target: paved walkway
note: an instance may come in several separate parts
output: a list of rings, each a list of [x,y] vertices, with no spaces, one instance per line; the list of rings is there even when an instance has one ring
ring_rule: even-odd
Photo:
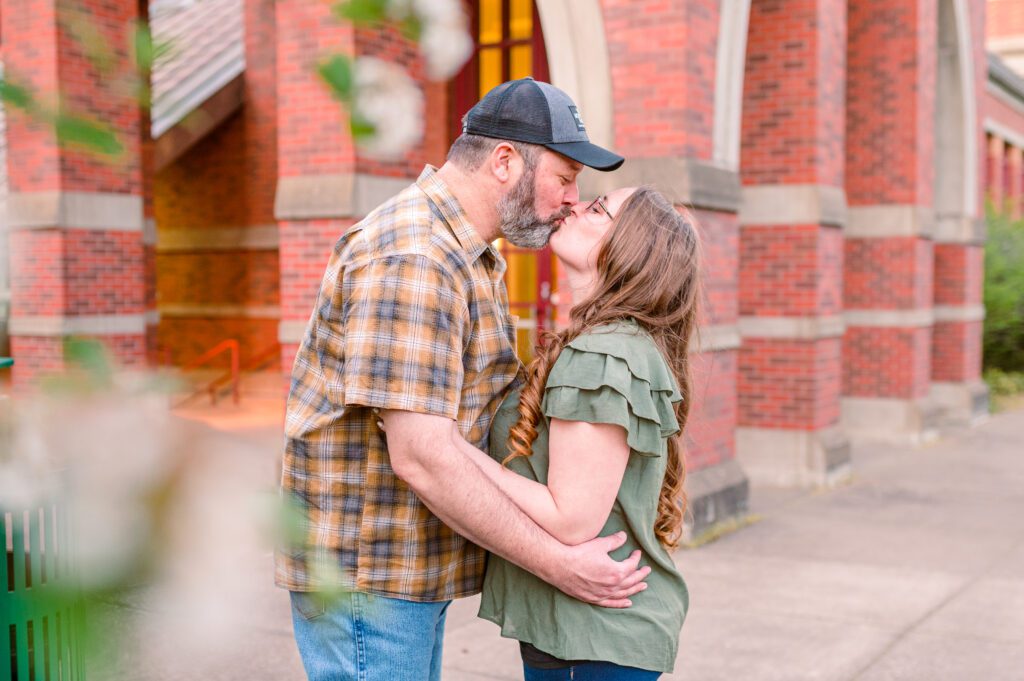
[[[996,415],[977,428],[952,431],[936,442],[918,449],[863,445],[854,450],[855,478],[833,490],[803,491],[755,488],[750,505],[760,521],[701,549],[678,552],[677,561],[691,589],[691,611],[684,627],[676,673],[662,678],[692,680],[833,680],[838,681],[1024,679],[1024,409]],[[250,627],[216,667],[197,671],[181,660],[180,669],[150,669],[146,679],[304,679],[291,634],[286,595],[270,586],[269,556],[253,565]],[[449,614],[443,679],[457,681],[522,678],[515,643],[499,638],[496,626],[475,618],[476,598],[455,602]],[[250,429],[244,436],[267,444],[267,458],[280,439],[274,428]],[[263,458],[259,470],[271,470]]]

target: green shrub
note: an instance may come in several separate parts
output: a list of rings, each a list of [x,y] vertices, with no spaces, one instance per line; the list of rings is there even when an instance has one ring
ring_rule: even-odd
[[[999,369],[990,368],[985,370],[984,375],[984,379],[989,387],[991,395],[995,398],[1015,396],[1024,393],[1024,372],[1006,372]]]
[[[986,370],[997,369],[1006,372],[1024,372],[1024,221],[1014,221],[1003,215],[990,211],[988,217],[988,237],[985,247],[985,267],[984,302],[986,313],[983,338],[983,363]]]

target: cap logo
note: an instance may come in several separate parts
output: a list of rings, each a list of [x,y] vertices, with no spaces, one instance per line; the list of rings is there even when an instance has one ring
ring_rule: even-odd
[[[578,132],[586,132],[586,129],[579,112],[577,107],[574,105],[569,105],[568,107],[575,121]]]

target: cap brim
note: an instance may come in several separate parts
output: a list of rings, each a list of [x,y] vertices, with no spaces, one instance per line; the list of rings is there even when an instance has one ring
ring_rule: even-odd
[[[579,141],[581,142],[556,143],[544,144],[543,146],[591,168],[602,171],[614,171],[624,163],[624,158],[605,149],[589,142]]]

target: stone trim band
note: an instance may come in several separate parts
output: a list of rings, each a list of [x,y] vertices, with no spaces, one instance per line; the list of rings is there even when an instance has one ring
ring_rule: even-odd
[[[117,335],[145,335],[148,314],[141,314],[70,316],[12,316],[8,322],[8,333],[13,336],[61,337],[75,335],[104,336]]]

